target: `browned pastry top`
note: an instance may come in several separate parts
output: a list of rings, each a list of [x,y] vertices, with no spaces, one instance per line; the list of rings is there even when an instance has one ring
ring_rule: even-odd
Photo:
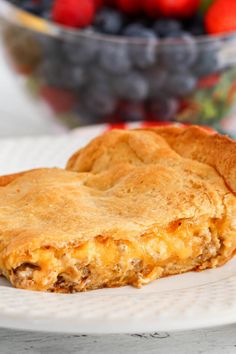
[[[234,177],[236,152],[231,156],[232,151],[236,151],[236,144],[229,139],[208,134],[198,128],[181,129],[176,127],[152,130],[113,131],[100,136],[71,158],[67,168],[80,173],[57,169],[43,169],[30,172],[16,178],[5,186],[0,188],[0,247],[8,253],[15,247],[24,248],[30,243],[31,247],[36,248],[52,244],[58,247],[63,247],[65,243],[78,244],[100,235],[118,239],[131,239],[155,228],[165,228],[177,220],[184,219],[195,220],[202,217],[221,218],[224,213],[225,201],[235,204],[235,198],[229,189],[236,190],[236,185]]]

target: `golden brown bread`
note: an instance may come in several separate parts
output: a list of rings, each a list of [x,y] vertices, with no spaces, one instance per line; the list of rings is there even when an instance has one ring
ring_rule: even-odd
[[[7,185],[19,177],[23,176],[24,174],[28,173],[28,171],[24,171],[24,172],[17,173],[9,175],[1,176],[0,177],[0,187],[3,187]]]
[[[164,128],[123,131],[111,131],[95,139],[87,146],[72,156],[66,169],[41,169],[14,176],[0,178],[0,261],[0,270],[17,287],[39,290],[64,292],[77,291],[130,284],[140,286],[160,277],[172,274],[176,274],[195,269],[199,270],[220,265],[224,263],[233,256],[236,246],[236,227],[234,219],[236,214],[236,199],[234,193],[236,189],[235,175],[236,142],[216,134],[210,134],[197,127],[183,128]]]
[[[226,180],[228,185],[233,190],[231,191],[236,192],[236,156],[235,152],[236,146],[236,142],[228,137],[227,136],[223,136],[212,131],[206,131],[206,129],[198,126],[182,127],[168,126],[166,127],[162,127],[142,129],[137,129],[140,131],[152,132],[162,137],[174,151],[183,157],[207,164],[215,168],[220,175]],[[80,150],[73,155],[68,162],[67,167],[69,170],[80,171],[80,160],[84,153],[88,153],[88,148]],[[97,140],[97,146],[102,138],[100,136]],[[142,146],[138,149],[146,154]],[[94,143],[92,148],[96,150]],[[110,136],[110,140],[112,140],[111,135]]]

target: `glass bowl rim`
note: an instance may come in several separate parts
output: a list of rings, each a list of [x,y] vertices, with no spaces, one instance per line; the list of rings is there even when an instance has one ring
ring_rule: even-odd
[[[188,45],[190,43],[181,39],[176,38],[170,39],[155,39],[133,38],[99,33],[93,31],[89,28],[81,30],[66,27],[32,14],[22,9],[6,0],[0,0],[0,21],[1,18],[10,23],[24,29],[24,28],[29,30],[60,39],[89,39],[116,44],[120,44],[124,43],[129,45],[136,44],[144,45],[150,43],[160,46]],[[204,45],[215,44],[218,42],[232,39],[236,41],[236,31],[233,31],[226,34],[208,35],[194,36],[195,42],[198,45]]]

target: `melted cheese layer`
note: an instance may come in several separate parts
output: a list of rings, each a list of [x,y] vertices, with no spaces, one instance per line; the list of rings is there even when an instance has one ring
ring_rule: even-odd
[[[222,247],[217,232],[219,228],[214,220],[203,220],[197,225],[187,220],[183,220],[171,224],[167,230],[152,228],[152,232],[148,232],[140,236],[137,241],[123,240],[116,240],[99,236],[77,247],[57,249],[50,247],[39,248],[28,255],[17,256],[17,263],[13,256],[7,259],[5,266],[9,271],[6,275],[17,287],[37,290],[60,291],[65,292],[82,291],[104,287],[119,286],[129,284],[139,287],[165,275],[183,272],[202,266],[203,262],[215,257]]]

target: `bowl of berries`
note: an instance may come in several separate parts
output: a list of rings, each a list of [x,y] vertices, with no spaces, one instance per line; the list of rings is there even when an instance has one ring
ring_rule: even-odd
[[[175,121],[183,123],[204,124],[223,130],[226,118],[234,107],[236,96],[236,0],[42,0],[0,0],[0,20],[2,37],[9,61],[23,81],[32,98],[46,103],[52,113],[69,125],[75,126],[106,122],[113,123],[121,123],[125,121]]]

